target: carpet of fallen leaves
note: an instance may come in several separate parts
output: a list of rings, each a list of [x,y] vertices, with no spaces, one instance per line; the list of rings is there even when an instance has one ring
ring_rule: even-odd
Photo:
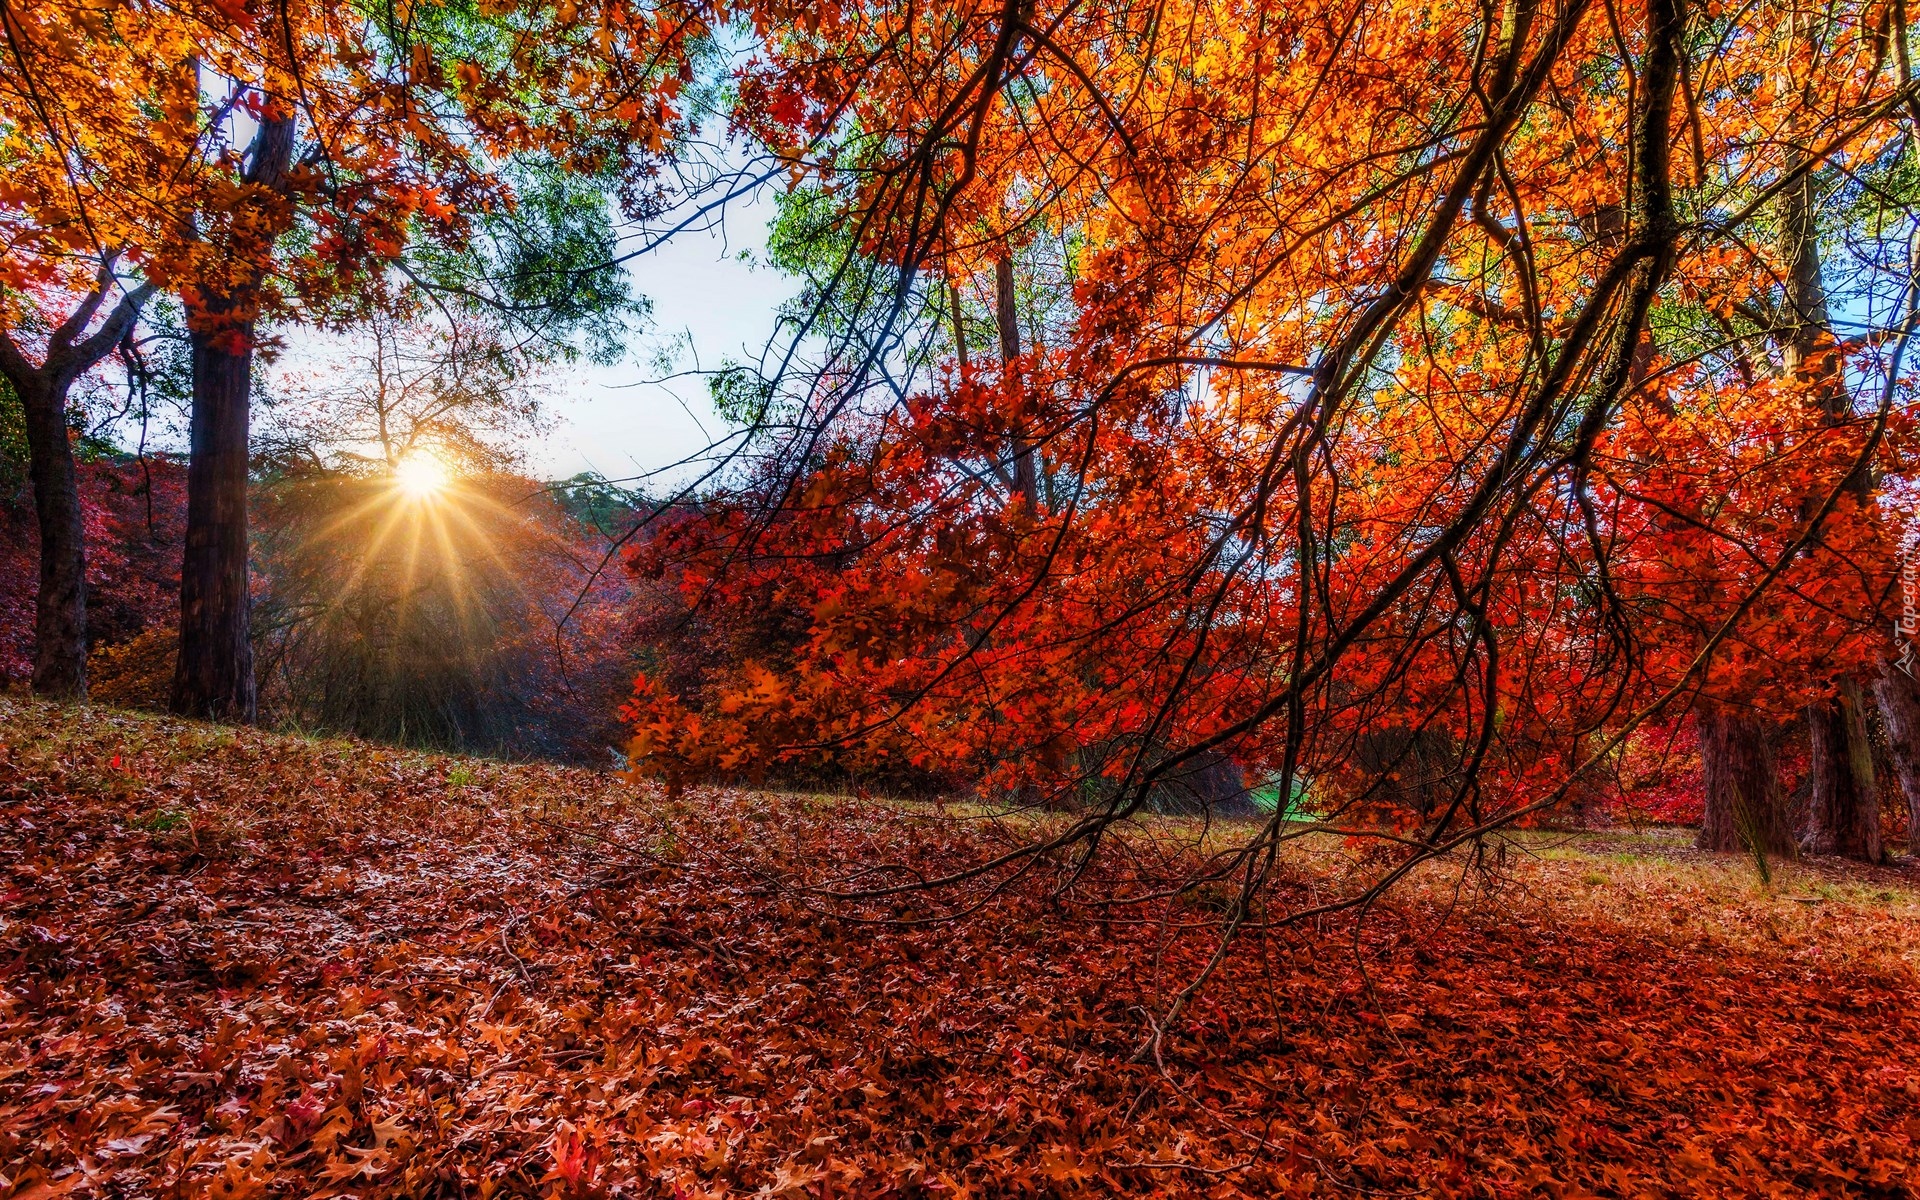
[[[964,923],[869,925],[824,915],[765,880],[806,854],[912,856],[977,836],[966,823],[859,803],[712,790],[670,802],[590,772],[466,760],[0,701],[0,1196],[762,1196],[1912,1196],[1920,1176],[1920,1010],[1904,959],[1809,955],[1807,937],[1726,937],[1681,908],[1614,921],[1588,899],[1454,907],[1416,887],[1358,928],[1337,922],[1250,942],[1165,1045],[1164,1068],[1129,1064],[1159,987],[1212,948],[1204,930],[1173,936],[1155,922],[1094,921],[1013,898]],[[1605,884],[1606,857],[1532,880]],[[1912,886],[1890,871],[1867,895],[1911,908]]]

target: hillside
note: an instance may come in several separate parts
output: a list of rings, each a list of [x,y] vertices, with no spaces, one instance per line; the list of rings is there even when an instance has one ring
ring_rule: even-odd
[[[1696,856],[1660,834],[1515,841],[1494,890],[1432,874],[1368,917],[1249,939],[1152,1065],[1132,1064],[1146,1010],[1212,948],[1204,896],[1173,923],[1049,905],[1020,887],[965,921],[920,921],[934,906],[910,899],[867,922],[781,886],[793,870],[832,861],[953,862],[992,842],[994,826],[964,814],[854,800],[709,790],[672,801],[591,772],[435,756],[0,700],[0,1106],[0,1196],[760,1196],[1913,1195],[1920,1175],[1920,1013],[1911,1001],[1920,948],[1920,894],[1910,873],[1786,867],[1762,890],[1747,863]],[[1333,850],[1291,864],[1298,888],[1332,886],[1350,863]],[[1152,823],[1129,849],[1178,861],[1179,823]]]

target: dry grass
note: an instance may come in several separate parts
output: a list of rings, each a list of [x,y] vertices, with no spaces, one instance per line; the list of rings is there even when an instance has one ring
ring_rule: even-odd
[[[1920,859],[1900,855],[1881,867],[1831,857],[1770,860],[1765,880],[1751,856],[1698,851],[1691,828],[1652,827],[1602,831],[1513,830],[1493,836],[1477,861],[1462,853],[1428,864],[1400,885],[1400,894],[1470,915],[1603,926],[1682,948],[1724,948],[1801,960],[1808,965],[1920,975]],[[1363,887],[1380,869],[1341,836],[1307,835],[1287,844],[1281,869],[1332,886]],[[1151,816],[1132,821],[1134,836],[1157,844],[1168,852],[1218,853],[1256,834],[1260,825],[1244,820],[1206,822],[1196,818]],[[927,805],[893,800],[902,815],[938,814],[965,823],[992,823],[1033,836],[1052,831],[1065,819],[1054,813],[1012,812],[976,804]]]
[[[1882,868],[1828,858],[1769,863],[1770,881],[1763,882],[1751,858],[1694,850],[1691,830],[1659,829],[1637,833],[1513,834],[1504,838],[1505,903],[1541,919],[1609,925],[1681,946],[1717,946],[1794,959],[1829,968],[1847,966],[1920,974],[1920,873],[1910,858]],[[1421,886],[1436,892],[1459,874],[1435,866]]]
[[[1717,946],[1798,959],[1817,965],[1920,974],[1920,860],[1903,856],[1880,868],[1833,858],[1774,861],[1764,882],[1752,858],[1695,850],[1690,829],[1656,828],[1599,832],[1512,831],[1494,838],[1479,870],[1459,856],[1426,866],[1404,884],[1406,894],[1477,913],[1612,926],[1681,947]],[[609,772],[394,749],[345,738],[312,738],[213,726],[100,707],[66,708],[0,695],[0,759],[31,770],[62,769],[76,791],[125,792],[133,764],[145,762],[148,776],[175,774],[182,804],[154,808],[158,827],[184,822],[207,838],[245,822],[272,819],[273,789],[251,791],[225,767],[234,753],[310,763],[312,777],[362,776],[364,787],[378,788],[382,779],[433,777],[442,782],[439,804],[477,820],[562,824],[588,830],[599,823],[669,827],[660,796]],[[942,819],[1037,836],[1065,820],[1058,814],[1006,811],[982,804],[928,804],[892,799],[881,805],[913,820]],[[1155,816],[1134,822],[1134,835],[1169,849],[1220,849],[1257,828],[1252,823]],[[1327,881],[1349,881],[1363,871],[1356,852],[1335,837],[1292,842],[1284,859],[1289,870]],[[352,806],[352,788],[300,796],[303,819],[324,819],[329,809]],[[844,804],[846,796],[780,794],[782,799],[817,806]],[[119,753],[129,770],[100,769],[99,756]]]

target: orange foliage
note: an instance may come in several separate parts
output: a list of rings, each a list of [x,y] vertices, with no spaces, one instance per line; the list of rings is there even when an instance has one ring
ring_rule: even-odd
[[[568,167],[611,174],[637,195],[682,114],[675,105],[689,44],[709,32],[707,5],[669,5],[643,12],[619,1],[489,4],[469,13],[416,14],[318,2],[61,0],[6,9],[7,55],[0,86],[23,117],[0,126],[1,326],[32,331],[46,296],[87,292],[104,257],[183,297],[197,326],[238,329],[297,300],[352,309],[377,300],[393,282],[387,269],[422,237],[457,247],[472,235],[475,216],[517,202],[498,166],[512,155],[540,154]],[[290,122],[297,150],[284,170],[262,164],[254,134],[263,122]]]
[[[1766,327],[1716,325],[1726,313],[1779,312],[1783,258],[1766,234],[1773,201],[1812,157],[1864,171],[1895,144],[1901,89],[1878,8],[1848,5],[1823,17],[1817,54],[1781,6],[1345,4],[1292,5],[1190,0],[1172,7],[1080,4],[829,7],[802,30],[775,27],[743,88],[739,121],[794,156],[794,179],[828,197],[895,330],[915,312],[938,361],[901,400],[880,400],[880,333],[849,336],[794,403],[799,432],[774,442],[756,474],[636,555],[726,627],[779,613],[792,627],[689,679],[644,675],[629,710],[641,769],[674,782],[798,771],[943,773],[1000,794],[1131,812],[1169,772],[1223,754],[1253,778],[1304,778],[1319,810],[1446,829],[1578,802],[1635,723],[1696,693],[1786,712],[1885,658],[1898,517],[1883,495],[1841,489],[1856,467],[1881,486],[1911,469],[1912,421],[1874,405],[1901,323],[1824,351],[1827,371],[1778,369]],[[963,359],[952,324],[995,261],[1037,262],[1039,246],[1064,247],[1016,360]],[[1826,392],[1834,375],[1867,380],[1866,399],[1836,420]],[[1044,482],[1033,502],[1006,481],[1032,446]],[[1423,738],[1442,749],[1446,769],[1421,783],[1410,755]]]

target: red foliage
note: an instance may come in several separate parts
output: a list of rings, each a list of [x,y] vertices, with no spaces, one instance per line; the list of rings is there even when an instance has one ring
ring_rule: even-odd
[[[110,455],[78,463],[77,473],[87,540],[89,643],[94,646],[120,644],[150,629],[169,629],[177,623],[179,568],[185,513],[185,466],[162,455],[145,461]],[[30,487],[23,485],[0,511],[0,683],[28,681],[32,673],[34,605],[38,587],[38,536]]]
[[[1511,523],[1470,533],[1453,553],[1459,571],[1482,582],[1467,621],[1437,569],[1349,642],[1341,620],[1366,606],[1420,552],[1457,464],[1444,447],[1468,433],[1378,404],[1337,449],[1339,506],[1315,515],[1332,547],[1316,569],[1317,598],[1302,628],[1297,564],[1279,549],[1243,548],[1251,563],[1225,560],[1212,514],[1233,510],[1253,464],[1223,460],[1207,415],[1145,392],[1107,398],[1103,422],[1069,435],[1079,492],[1035,510],[954,465],[992,460],[1004,398],[978,381],[921,395],[882,420],[849,423],[777,509],[778,479],[750,484],[665,527],[634,556],[638,570],[676,583],[701,632],[687,653],[640,678],[632,705],[635,761],[671,782],[828,770],[969,780],[999,793],[1071,797],[1118,787],[1157,746],[1189,746],[1264,711],[1220,747],[1256,778],[1279,771],[1291,744],[1322,808],[1362,802],[1389,826],[1410,820],[1404,779],[1418,774],[1381,736],[1423,726],[1456,762],[1492,723],[1477,792],[1484,812],[1523,806],[1550,790],[1628,717],[1681,682],[1707,634],[1731,616],[1776,558],[1790,561],[1759,603],[1747,609],[1700,682],[1707,693],[1785,716],[1887,654],[1883,607],[1894,569],[1892,513],[1843,500],[1812,550],[1788,557],[1800,508],[1838,483],[1864,443],[1860,427],[1827,427],[1793,387],[1731,390],[1677,426],[1675,399],[1699,396],[1712,381],[1674,368],[1662,395],[1632,406],[1598,459],[1612,605],[1591,602],[1599,569],[1577,509],[1518,506]],[[1292,671],[1337,644],[1304,707],[1298,740],[1275,708]],[[1080,370],[1065,353],[1029,367],[1066,395]],[[1487,684],[1462,668],[1491,638],[1502,647]],[[1900,470],[1912,433],[1901,422],[1881,458]],[[1677,795],[1655,805],[1675,817],[1697,810],[1698,799]],[[1392,464],[1373,461],[1381,444],[1398,448]]]
[[[1850,244],[1829,263],[1834,297],[1906,279],[1907,248],[1826,202],[1789,238],[1790,181],[1811,161],[1870,173],[1903,134],[1860,97],[1891,95],[1869,9],[1835,10],[1815,54],[1804,30],[1726,13],[1726,53],[1710,69],[1769,86],[1683,83],[1697,54],[1684,12],[1662,5],[1531,8],[1501,52],[1471,6],[1273,6],[1206,0],[1169,11],[1046,3],[1016,19],[996,5],[836,7],[803,29],[772,21],[739,93],[738,123],[793,157],[798,210],[852,244],[818,322],[856,325],[804,387],[786,384],[765,470],[655,540],[640,564],[676,582],[701,619],[730,635],[707,671],[646,672],[630,707],[636,763],[669,783],[834,771],[958,778],[989,793],[1123,815],[1145,800],[1145,779],[1213,754],[1258,780],[1297,774],[1317,812],[1374,828],[1448,830],[1605,804],[1597,780],[1646,714],[1675,718],[1698,698],[1783,718],[1886,660],[1900,511],[1881,491],[1913,476],[1916,430],[1888,357],[1897,322],[1841,342],[1799,289],[1819,289],[1821,238]],[[894,336],[933,359],[929,371],[879,379]],[[1687,154],[1635,151],[1680,144],[1650,122],[1689,115]],[[1491,78],[1515,83],[1510,124],[1488,100]],[[1749,204],[1711,179],[1774,189]],[[1646,72],[1659,97],[1618,86]]]
[[[1615,812],[1629,822],[1697,825],[1701,819],[1704,801],[1698,755],[1698,731],[1691,716],[1678,716],[1644,726],[1626,743],[1618,771]]]

